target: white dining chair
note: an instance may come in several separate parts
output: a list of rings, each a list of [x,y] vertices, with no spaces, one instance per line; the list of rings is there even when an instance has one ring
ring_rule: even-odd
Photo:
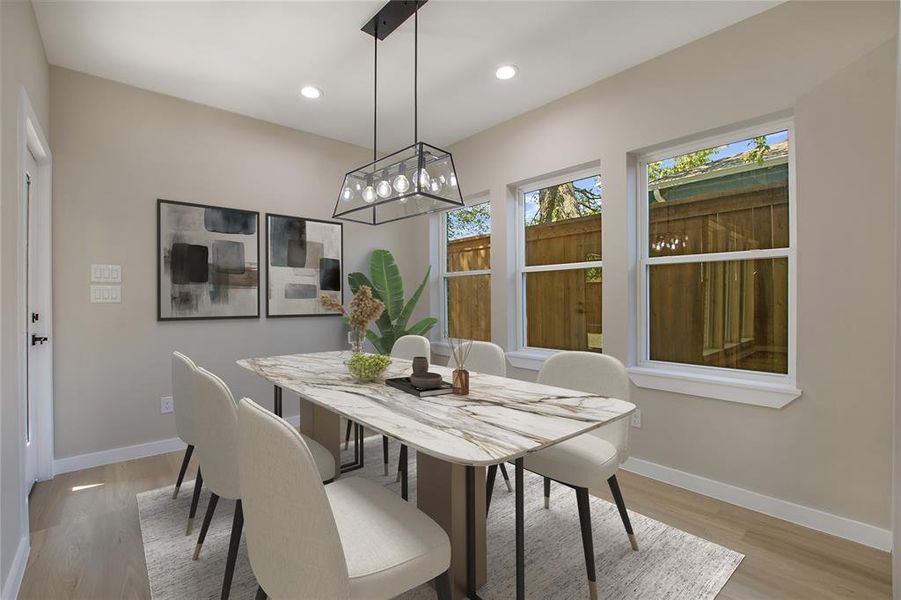
[[[283,420],[245,397],[238,408],[238,468],[247,523],[246,532],[248,556],[259,586],[256,599],[269,597],[275,600],[314,599],[389,599],[434,579],[439,600],[450,600],[450,542],[444,530],[414,506],[400,500],[381,485],[360,477],[345,478],[324,487],[317,478],[315,462],[303,437]]]
[[[196,425],[197,447],[201,466],[205,474],[207,486],[212,492],[192,560],[198,560],[206,536],[219,499],[223,498],[236,501],[229,548],[223,582],[221,598],[225,600],[229,595],[243,524],[242,498],[238,475],[237,434],[237,405],[229,388],[218,376],[198,366],[196,370],[192,389],[195,402],[194,421]],[[336,462],[330,452],[313,440],[308,440],[313,459],[321,481],[334,479]]]
[[[403,359],[412,361],[416,356],[423,356],[430,360],[430,341],[426,337],[418,335],[405,335],[396,340],[390,352],[391,358]],[[407,462],[407,446],[401,445],[395,481],[401,481],[403,499],[407,499],[408,493],[403,471]],[[384,476],[388,476],[389,460],[388,437],[383,435],[382,440]],[[346,425],[345,438],[345,450],[348,448],[353,422],[348,420]]]
[[[416,357],[423,356],[431,362],[430,340],[422,335],[406,335],[398,338],[395,342],[390,353],[391,357],[411,361]],[[397,472],[395,481],[401,481],[401,494],[404,500],[408,499],[407,479],[408,467],[408,448],[402,444],[400,449]],[[387,437],[383,436],[383,460],[385,464],[385,471],[387,475],[388,451]]]
[[[177,497],[185,475],[195,447],[195,432],[193,416],[194,408],[191,388],[197,367],[191,359],[180,352],[175,351],[172,355],[171,369],[172,373],[172,393],[177,434],[181,440],[187,444],[182,463],[177,478],[173,495],[173,499]],[[198,467],[188,518],[185,535],[191,534],[196,513],[203,481],[201,472]]]
[[[597,595],[589,495],[598,496],[606,483],[611,491],[633,550],[639,549],[616,477],[619,466],[628,458],[630,425],[628,418],[622,418],[590,432],[525,456],[523,467],[544,477],[544,494],[545,508],[549,508],[551,482],[555,481],[575,489],[580,520],[584,554],[591,598],[596,599]],[[548,358],[538,375],[538,383],[629,401],[630,380],[622,363],[609,355],[587,352],[565,351]]]
[[[504,377],[506,376],[507,361],[504,351],[499,345],[484,341],[473,341],[465,365],[466,369],[472,372]],[[505,465],[501,463],[489,467],[487,473],[487,489],[492,490],[495,480],[497,471],[499,467],[509,493],[513,490]],[[487,504],[490,504],[491,495],[489,490]]]

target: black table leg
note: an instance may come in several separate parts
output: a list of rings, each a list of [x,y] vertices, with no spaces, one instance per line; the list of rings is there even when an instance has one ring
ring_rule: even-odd
[[[408,450],[406,445],[402,445],[400,451],[399,468],[400,466],[401,482],[401,495],[404,500],[408,500]]]
[[[524,513],[523,474],[523,458],[518,458],[515,462],[515,521],[516,543],[516,596],[517,600],[524,600],[525,592],[524,587]]]
[[[274,387],[274,414],[280,417],[283,415],[282,402],[282,390],[280,386],[276,385]]]
[[[466,465],[465,470],[466,504],[466,545],[467,549],[466,568],[466,595],[471,600],[479,600],[476,588],[476,554],[475,491],[475,467]]]

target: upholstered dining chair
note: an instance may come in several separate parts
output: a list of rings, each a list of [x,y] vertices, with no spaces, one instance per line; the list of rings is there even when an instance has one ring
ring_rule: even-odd
[[[496,344],[484,341],[473,341],[465,366],[469,371],[502,377],[506,377],[506,369],[507,365],[506,356],[503,349]],[[509,493],[513,490],[505,465],[501,464],[489,466],[487,473],[487,489],[493,488],[498,468],[499,467]],[[490,492],[487,499],[490,505]]]
[[[444,530],[423,513],[376,483],[359,477],[345,478],[324,487],[317,478],[315,462],[303,437],[283,420],[245,397],[238,408],[238,469],[247,524],[246,531],[248,556],[259,585],[257,598],[290,599],[389,599],[434,579],[439,600],[450,600],[450,542]]]
[[[630,425],[628,418],[621,418],[593,431],[525,456],[523,467],[544,477],[544,494],[545,508],[549,508],[551,482],[555,481],[575,489],[591,598],[596,599],[597,595],[589,495],[598,495],[606,482],[611,491],[633,550],[639,549],[616,477],[617,468],[628,458]],[[554,355],[547,360],[538,375],[538,383],[621,399],[629,400],[630,380],[622,363],[609,355],[588,352],[566,351]]]
[[[192,392],[192,386],[197,367],[191,359],[178,351],[172,353],[172,392],[177,435],[187,445],[176,482],[173,494],[173,499],[177,497],[194,450],[195,446],[194,410]],[[201,472],[198,467],[185,534],[190,535],[193,527],[193,523],[196,513],[203,481]]]
[[[196,443],[201,465],[205,474],[207,487],[212,491],[192,560],[198,560],[206,536],[219,499],[224,498],[236,501],[221,598],[228,599],[243,526],[242,496],[238,476],[238,456],[237,405],[229,388],[218,376],[198,366],[192,387],[195,404]],[[321,480],[333,480],[335,473],[335,461],[330,452],[313,440],[309,440],[310,451]]]
[[[410,360],[418,356],[424,356],[431,360],[430,347],[430,341],[426,337],[418,335],[405,335],[396,340],[390,352],[392,358]],[[396,476],[396,481],[401,481],[402,497],[407,500],[408,495],[405,472],[407,461],[407,446],[401,445]],[[384,474],[388,476],[388,437],[383,435],[382,440]],[[353,422],[347,421],[345,436],[345,449],[348,448]]]
[[[390,353],[391,357],[411,361],[418,356],[425,356],[431,363],[431,356],[430,341],[426,337],[419,335],[405,335],[396,340]],[[401,445],[398,462],[396,481],[401,481],[401,495],[404,500],[408,500],[408,450],[406,445]],[[383,436],[383,458],[387,474],[388,450],[387,437]]]

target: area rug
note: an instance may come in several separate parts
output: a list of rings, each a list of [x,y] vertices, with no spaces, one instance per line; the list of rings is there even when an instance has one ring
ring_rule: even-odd
[[[595,497],[590,498],[599,595],[606,600],[633,599],[673,599],[698,600],[714,598],[744,558],[741,554],[631,511],[630,517],[641,550],[632,551],[615,505]],[[184,483],[177,499],[171,499],[172,486],[137,494],[142,535],[152,597],[156,600],[218,598],[225,566],[234,502],[220,500],[199,560],[191,560],[210,492],[204,488],[192,536],[185,536],[185,527],[194,483]],[[568,487],[553,486],[550,511],[543,508],[542,478],[526,472],[524,479],[526,540],[526,597],[548,599],[588,598],[588,591],[575,495]],[[515,590],[514,495],[507,491],[499,473],[488,519],[488,581],[478,592],[487,600],[512,598]],[[400,494],[394,476],[383,476],[380,438],[368,438],[365,446],[366,467],[344,476],[365,476]],[[253,599],[257,585],[242,540],[230,597],[236,600]],[[431,587],[422,586],[399,597],[405,600],[432,600],[436,597]],[[410,452],[410,500],[415,503],[415,455]],[[398,443],[391,442],[391,465],[397,465]]]

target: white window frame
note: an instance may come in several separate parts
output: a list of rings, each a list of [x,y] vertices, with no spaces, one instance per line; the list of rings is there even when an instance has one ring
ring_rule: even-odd
[[[448,272],[447,267],[447,247],[448,243],[447,232],[447,216],[450,211],[444,211],[439,214],[439,230],[438,234],[439,244],[438,252],[439,272],[439,324],[441,328],[439,334],[439,340],[432,343],[437,354],[450,355],[450,348],[444,332],[449,332],[447,293],[447,281],[452,278],[485,275],[491,276],[493,270],[489,269]],[[483,204],[488,204],[490,210],[490,199],[488,194],[477,196],[465,201],[465,207],[454,209],[469,208]],[[492,222],[490,235],[491,245],[490,260],[494,261],[494,240],[493,235],[494,227]]]
[[[515,367],[530,369],[540,369],[545,360],[562,350],[530,346],[527,339],[527,318],[525,296],[525,278],[527,273],[570,270],[592,268],[603,268],[603,260],[527,266],[525,252],[526,233],[525,214],[525,195],[530,192],[575,181],[589,177],[601,176],[599,165],[595,164],[590,167],[567,171],[548,177],[530,180],[520,185],[516,189],[514,227],[516,231],[515,238],[516,269],[514,274],[515,284],[515,350],[507,353],[508,360]]]
[[[797,201],[795,174],[795,157],[796,137],[792,119],[782,119],[740,129],[651,152],[638,157],[636,173],[637,244],[636,279],[638,288],[635,305],[637,310],[636,359],[628,370],[635,384],[642,387],[774,408],[781,408],[801,395],[796,378],[797,318],[797,281],[796,258],[797,234]],[[789,143],[788,171],[789,217],[789,247],[782,248],[657,257],[649,257],[649,216],[647,174],[647,164],[704,149],[728,144],[779,131],[787,131]],[[786,258],[788,262],[788,374],[780,374],[652,360],[649,356],[649,268],[654,265],[758,259]]]

